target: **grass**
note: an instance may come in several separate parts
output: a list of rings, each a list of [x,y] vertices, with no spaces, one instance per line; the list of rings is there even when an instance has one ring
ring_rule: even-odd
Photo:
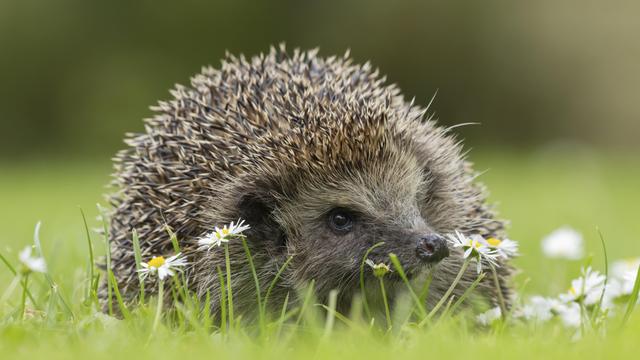
[[[0,352],[2,359],[43,358],[47,359],[136,357],[145,358],[205,357],[262,358],[396,358],[401,357],[512,358],[516,356],[524,358],[633,358],[640,348],[637,337],[640,332],[640,310],[631,311],[627,325],[621,328],[624,310],[611,320],[606,337],[589,332],[579,341],[572,341],[572,333],[555,323],[537,327],[526,324],[477,329],[467,316],[452,317],[417,330],[409,328],[389,336],[375,331],[360,323],[350,323],[339,316],[318,320],[313,300],[305,301],[303,306],[307,311],[291,315],[283,313],[280,318],[291,316],[294,323],[307,324],[303,331],[277,319],[260,319],[260,337],[244,328],[228,329],[230,336],[203,331],[205,320],[185,319],[193,331],[187,331],[187,326],[171,327],[162,321],[151,334],[155,317],[155,298],[147,299],[147,305],[132,310],[128,320],[118,321],[93,311],[90,300],[92,287],[85,284],[91,270],[88,266],[90,253],[80,208],[85,210],[89,228],[98,228],[96,202],[100,202],[110,168],[108,164],[53,164],[0,166],[0,198],[3,206],[0,210],[0,252],[15,264],[15,253],[32,241],[34,225],[42,220],[41,243],[50,269],[51,281],[35,274],[29,278],[30,289],[41,308],[61,306],[61,299],[68,301],[73,318],[61,311],[53,318],[28,313],[28,320],[17,321],[10,317],[11,307],[0,303]],[[527,283],[524,293],[556,294],[566,290],[570,279],[579,273],[581,262],[550,260],[540,255],[539,239],[561,225],[568,224],[584,233],[594,268],[604,270],[604,259],[596,226],[602,231],[606,240],[609,260],[640,255],[640,224],[637,220],[640,208],[640,159],[575,154],[560,157],[543,154],[507,154],[496,152],[474,155],[477,170],[490,169],[480,177],[488,185],[502,215],[511,220],[510,237],[520,241],[522,256],[514,262],[522,271],[516,278],[517,285]],[[0,294],[8,287],[14,276],[0,264]],[[104,256],[104,243],[95,233],[91,233],[94,257]],[[59,298],[50,294],[51,283],[55,285]],[[224,269],[220,269],[220,281],[225,283]],[[20,296],[16,293],[11,304],[17,304]],[[411,296],[422,297],[421,290]],[[207,299],[193,299],[204,303]]]

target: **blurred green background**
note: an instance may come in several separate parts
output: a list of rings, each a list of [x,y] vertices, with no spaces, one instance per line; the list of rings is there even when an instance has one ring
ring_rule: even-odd
[[[322,55],[342,54],[348,48],[359,63],[369,60],[402,89],[405,96],[425,105],[437,90],[433,109],[443,125],[477,122],[482,124],[457,128],[479,170],[489,169],[481,178],[489,187],[503,217],[512,220],[511,236],[522,243],[524,256],[517,263],[532,280],[530,289],[550,292],[548,277],[578,270],[580,263],[557,263],[541,257],[539,239],[564,223],[583,231],[596,264],[602,264],[596,226],[604,231],[613,258],[640,255],[640,188],[640,142],[640,109],[637,105],[640,88],[640,3],[619,1],[409,1],[162,1],[0,0],[0,251],[13,255],[19,246],[29,243],[36,220],[44,221],[42,235],[53,268],[67,274],[87,260],[79,205],[87,211],[92,226],[97,226],[95,206],[109,181],[110,157],[121,147],[124,132],[142,130],[142,119],[151,115],[147,107],[168,96],[168,91],[175,83],[188,84],[189,78],[207,63],[217,66],[225,51],[250,55],[267,51],[270,45],[286,41],[288,48],[319,48]]]
[[[434,108],[444,125],[478,121],[481,125],[461,130],[471,144],[530,146],[566,140],[585,145],[637,148],[640,123],[637,101],[640,90],[640,27],[638,2],[573,0],[524,2],[504,1],[392,1],[376,0],[346,1],[212,1],[190,0],[179,1],[123,0],[97,1],[77,0],[1,0],[0,5],[0,120],[0,156],[12,160],[26,156],[57,155],[101,158],[119,148],[123,132],[142,129],[140,120],[150,114],[147,107],[168,96],[168,89],[176,83],[184,83],[205,64],[218,65],[225,51],[250,55],[266,51],[270,45],[285,41],[291,49],[320,47],[322,55],[342,54],[349,47],[358,62],[369,60],[403,89],[405,95],[425,105],[437,89],[438,94]]]

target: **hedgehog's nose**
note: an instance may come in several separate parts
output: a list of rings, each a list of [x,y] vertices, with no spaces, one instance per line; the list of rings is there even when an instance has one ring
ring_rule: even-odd
[[[420,237],[417,241],[416,248],[416,253],[419,258],[424,261],[430,263],[436,263],[449,256],[449,252],[446,240],[442,237],[436,234],[429,234]]]

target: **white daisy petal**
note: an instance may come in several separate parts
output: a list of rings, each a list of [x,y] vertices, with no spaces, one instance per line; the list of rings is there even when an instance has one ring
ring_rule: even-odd
[[[592,305],[599,302],[604,286],[605,280],[605,276],[594,270],[590,267],[582,270],[581,276],[579,278],[572,280],[570,289],[567,293],[561,294],[559,298],[566,303],[581,301],[586,305]]]
[[[611,293],[611,297],[623,296],[630,295],[633,290],[640,265],[640,258],[633,258],[629,259],[619,260],[612,264],[610,273],[612,278],[610,282],[618,286],[616,289],[612,289]],[[617,290],[617,295],[615,290]]]
[[[232,222],[228,225],[225,225],[221,228],[215,226],[213,231],[207,234],[203,237],[197,240],[198,244],[201,248],[209,250],[215,246],[220,246],[224,243],[229,242],[230,238],[234,237],[239,236],[246,230],[250,229],[250,225],[244,225],[244,220],[240,219],[239,218],[238,223]]]
[[[522,308],[521,315],[528,320],[533,321],[545,322],[551,319],[553,315],[552,310],[558,300],[548,299],[541,296],[533,296],[526,305]]]
[[[141,264],[142,268],[137,271],[141,273],[143,278],[146,278],[148,275],[157,273],[159,279],[163,280],[167,277],[171,277],[175,275],[175,271],[182,271],[181,268],[187,265],[186,259],[179,253],[173,256],[172,256],[165,260],[163,256],[154,257],[148,262]]]
[[[569,304],[556,306],[554,310],[558,313],[563,323],[567,327],[571,327],[576,328],[580,327],[582,321],[580,305],[576,303],[571,303]]]
[[[464,236],[463,234],[456,230],[455,234],[451,234],[447,235],[448,242],[454,247],[461,247],[464,251],[463,256],[465,259],[470,258],[474,259],[477,263],[476,268],[479,274],[482,269],[482,261],[484,261],[492,266],[499,266],[497,260],[499,255],[497,251],[490,248],[489,247],[484,239],[479,235]]]
[[[582,258],[584,253],[583,246],[583,238],[581,234],[575,230],[567,226],[566,226],[556,230],[547,236],[542,241],[542,249],[545,256],[552,258],[562,258],[572,260],[577,260]]]
[[[36,257],[32,256],[32,247],[27,245],[19,254],[19,259],[24,266],[28,272],[33,272],[46,273],[46,263],[43,257]]]
[[[495,307],[485,312],[478,315],[477,315],[476,319],[478,323],[485,326],[490,325],[495,321],[501,317],[502,315],[500,307]]]

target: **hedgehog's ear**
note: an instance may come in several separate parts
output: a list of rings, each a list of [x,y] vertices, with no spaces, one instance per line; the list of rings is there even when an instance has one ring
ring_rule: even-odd
[[[274,218],[275,202],[269,200],[256,194],[248,194],[243,196],[238,204],[239,217],[252,227],[246,233],[248,240],[257,244],[261,244],[269,248],[281,250],[286,247],[286,234]]]

